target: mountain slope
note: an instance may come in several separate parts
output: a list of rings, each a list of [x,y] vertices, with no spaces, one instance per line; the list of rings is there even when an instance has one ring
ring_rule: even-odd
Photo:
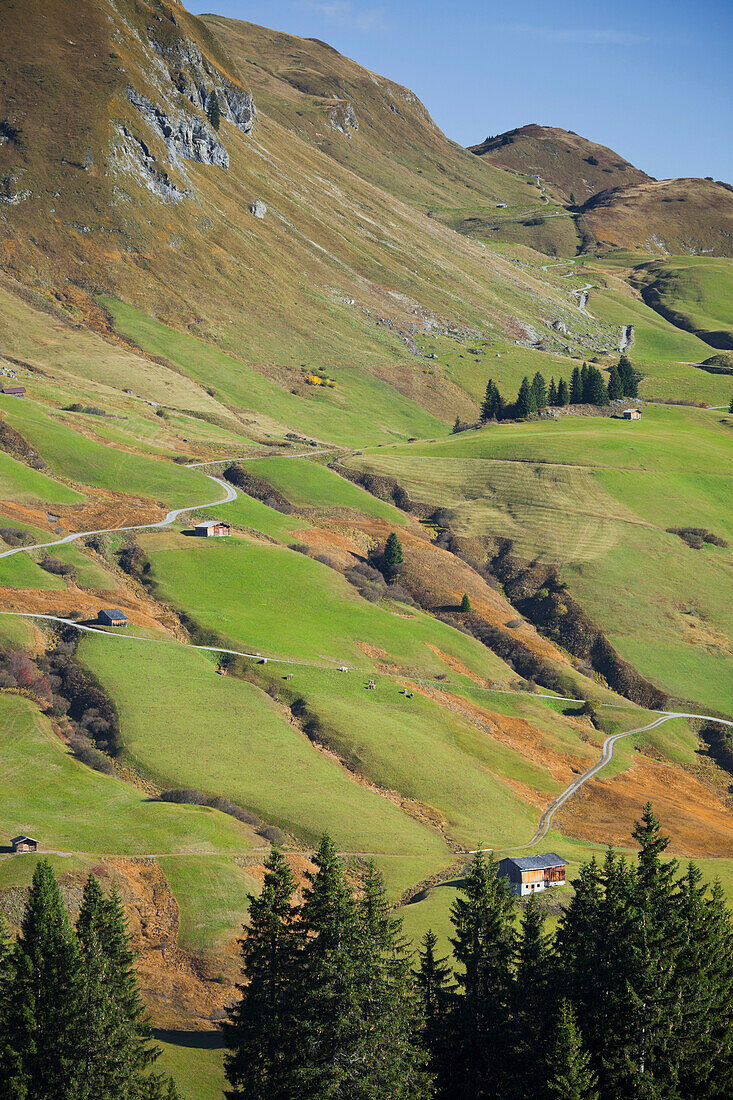
[[[471,147],[470,151],[494,165],[524,175],[539,175],[550,193],[561,202],[581,205],[593,195],[610,188],[648,181],[650,177],[612,150],[569,131],[558,128],[531,124],[487,139],[483,142]]]
[[[573,310],[570,291],[529,266],[514,264],[457,235],[297,135],[252,102],[247,77],[199,20],[161,1],[60,0],[49,12],[39,0],[7,9],[3,81],[5,139],[0,145],[0,179],[5,180],[0,215],[3,266],[13,277],[57,298],[72,314],[109,330],[98,296],[111,295],[214,344],[285,389],[316,400],[304,385],[304,372],[316,365],[332,371],[345,366],[376,378],[444,422],[475,413],[475,405],[457,385],[414,353],[415,333],[491,334],[521,340],[544,318]],[[446,140],[424,116],[419,136],[429,160],[433,146],[448,151],[480,176],[480,165]],[[321,389],[317,401],[337,406],[348,398],[348,379],[337,380],[341,389]],[[204,109],[215,91],[223,116],[220,131],[213,131]],[[263,218],[250,213],[257,199],[268,209]],[[281,431],[297,426],[291,418]]]
[[[733,256],[733,187],[707,179],[683,178],[679,179],[643,182],[619,189],[612,189],[596,195],[585,204],[583,213],[601,248],[631,248],[654,254],[692,255],[706,253],[721,256]]]

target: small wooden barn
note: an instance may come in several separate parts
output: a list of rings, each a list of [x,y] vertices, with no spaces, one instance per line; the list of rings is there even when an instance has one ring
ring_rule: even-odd
[[[195,535],[203,537],[221,537],[230,535],[231,531],[231,525],[223,521],[215,520],[211,520],[198,523],[194,526]]]
[[[552,887],[566,885],[565,870],[568,861],[551,852],[534,856],[520,857],[508,857],[501,860],[498,865],[497,875],[508,877],[510,889],[521,897]]]
[[[14,853],[35,853],[38,849],[38,841],[25,835],[19,835],[11,839],[12,849]]]
[[[19,397],[25,396],[26,392],[26,388],[21,385],[11,385],[7,386],[4,386],[0,392],[5,395],[9,395]]]
[[[629,420],[641,420],[641,413],[639,409],[633,408],[625,409],[623,413],[623,418]]]
[[[129,621],[127,616],[119,609],[103,609],[98,612],[98,622],[106,626],[119,627],[126,627]]]

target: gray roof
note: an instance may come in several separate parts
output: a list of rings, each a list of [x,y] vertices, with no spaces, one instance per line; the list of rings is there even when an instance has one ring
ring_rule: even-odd
[[[226,521],[216,520],[209,520],[205,521],[200,521],[195,524],[196,527],[207,528],[220,525],[229,526],[231,525]]]
[[[11,838],[11,843],[15,843],[25,841],[36,844],[38,843],[35,839],[23,834]]]
[[[506,857],[508,862],[513,863],[519,870],[542,870],[560,866],[566,866],[568,861],[559,856],[555,853],[550,852],[534,856],[520,857]]]
[[[125,619],[127,618],[126,614],[119,609],[103,609],[98,613],[103,614],[109,616],[107,617]]]

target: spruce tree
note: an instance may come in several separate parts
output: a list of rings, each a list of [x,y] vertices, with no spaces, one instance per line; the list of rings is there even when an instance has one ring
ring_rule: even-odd
[[[548,407],[556,407],[558,404],[558,393],[554,378],[552,377],[549,384],[547,401]]]
[[[212,90],[208,97],[206,110],[207,116],[212,127],[215,131],[219,131],[221,116],[220,107],[216,91]]]
[[[567,384],[564,378],[561,378],[558,384],[557,406],[562,407],[566,406],[570,404],[570,395]]]
[[[583,362],[580,372],[582,403],[589,403],[589,368],[587,363]]]
[[[18,967],[18,980],[22,985],[18,992],[24,1004],[33,1007],[32,1031],[28,1041],[34,1045],[34,1055],[27,1068],[29,1076],[29,1094],[36,1100],[77,1100],[76,1064],[80,1030],[84,1023],[80,1015],[82,976],[78,943],[72,929],[50,864],[45,859],[36,865],[22,921],[19,945],[26,962]]]
[[[82,1018],[89,1022],[83,1029],[77,1052],[77,1075],[79,1100],[85,1097],[125,1098],[141,1090],[152,1097],[165,1095],[168,1085],[168,1077],[149,1073],[161,1050],[149,1044],[148,1033],[149,1021],[140,993],[125,917],[116,887],[105,897],[95,876],[90,875],[85,885],[76,930],[82,950],[82,987],[81,1006]]]
[[[452,430],[452,434],[457,434],[461,428],[461,423],[460,418],[457,414]]]
[[[515,414],[516,418],[521,419],[526,418],[536,412],[536,406],[532,389],[530,385],[528,377],[525,376],[520,387],[515,405]]]
[[[536,895],[531,895],[523,915],[518,945],[513,1004],[513,1059],[515,1066],[513,1077],[521,1081],[519,1095],[526,1095],[526,1074],[529,1067],[534,1084],[533,1095],[539,1099],[544,1095],[543,1086],[550,1072],[552,1046],[554,1041],[552,1026],[554,1018],[554,984],[553,963],[550,937],[544,931],[545,918],[540,910]]]
[[[471,604],[469,599],[468,594],[464,593],[461,601],[460,608],[460,612],[466,613],[471,611]]]
[[[531,386],[533,399],[534,399],[535,410],[539,411],[547,407],[547,393],[545,379],[539,371],[535,373]]]
[[[431,929],[424,936],[418,953],[419,967],[416,976],[420,1005],[420,1037],[428,1056],[428,1069],[434,1078],[436,1097],[450,1096],[449,1082],[452,1075],[452,1060],[449,1041],[449,1019],[455,991],[451,970],[446,958],[436,956],[437,938]]]
[[[395,576],[404,560],[402,547],[397,535],[395,532],[391,532],[386,541],[382,557],[383,571],[386,579],[390,580]]]
[[[731,397],[730,403],[728,409],[728,413],[733,413],[733,397]]]
[[[630,360],[627,356],[621,355],[618,365],[618,371],[623,390],[623,396],[634,398],[638,396],[638,384],[637,377]]]
[[[511,1030],[512,974],[516,947],[515,916],[515,900],[509,889],[506,878],[497,876],[497,865],[491,855],[487,859],[479,851],[468,869],[462,893],[453,904],[451,915],[455,935],[451,939],[458,968],[456,978],[462,994],[455,999],[451,1022],[451,1041],[454,1059],[454,1076],[451,1095],[458,1100],[500,1100],[509,1088],[511,1065]]]
[[[480,413],[480,418],[482,422],[500,418],[501,410],[503,403],[500,393],[493,379],[489,379],[486,388],[485,394]]]
[[[562,1001],[558,1015],[554,1049],[551,1063],[552,1071],[548,1084],[548,1094],[555,1100],[597,1100],[599,1094],[596,1088],[597,1079],[591,1068],[589,1055],[583,1050],[581,1037],[576,1024],[572,1009],[567,1001]]]
[[[577,366],[573,370],[571,379],[569,399],[569,404],[579,404],[583,402],[583,387],[581,373]]]
[[[584,393],[584,402],[598,406],[604,406],[608,404],[608,394],[602,374],[595,366],[591,365],[588,370]]]
[[[281,852],[273,846],[266,862],[263,888],[259,897],[249,894],[249,920],[240,943],[244,983],[237,986],[240,998],[230,1011],[229,1019],[223,1026],[228,1053],[225,1063],[226,1076],[232,1088],[226,1092],[227,1097],[251,1100],[288,1100],[293,1095],[292,1078],[296,1036],[293,1012],[297,963],[303,936],[295,931],[296,909],[293,904],[295,880]]]
[[[432,1095],[431,1076],[426,1067],[426,1052],[415,1042],[419,1016],[419,1001],[412,973],[408,942],[402,934],[402,922],[391,915],[382,877],[373,863],[368,862],[362,894],[356,906],[361,928],[358,950],[362,953],[364,969],[371,974],[363,1005],[363,1027],[368,1037],[366,1074],[361,1089],[361,1095],[370,1097],[411,1098],[425,1100]]]
[[[612,365],[609,372],[608,389],[608,396],[611,401],[617,400],[623,397],[623,385],[616,365]]]

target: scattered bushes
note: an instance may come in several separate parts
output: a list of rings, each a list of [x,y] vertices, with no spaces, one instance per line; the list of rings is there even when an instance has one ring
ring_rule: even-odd
[[[73,578],[76,574],[76,568],[72,565],[50,556],[45,556],[40,563],[40,567],[51,574],[60,576]]]
[[[729,547],[727,541],[704,528],[688,527],[671,527],[666,529],[668,533],[676,534],[692,548],[697,549],[702,549],[705,544],[710,544],[718,547],[725,548]]]
[[[277,827],[265,824],[254,812],[245,809],[228,799],[223,797],[210,795],[197,789],[171,789],[162,791],[159,796],[161,801],[179,804],[187,804],[204,806],[218,810],[253,828],[258,834],[273,844],[282,845],[286,840],[285,834]]]
[[[64,407],[64,411],[70,411],[76,413],[82,413],[102,417],[111,417],[111,414],[107,413],[104,409],[94,406],[84,405],[77,403],[75,403]]]
[[[225,479],[251,497],[284,514],[290,514],[296,510],[289,500],[266,480],[249,472],[237,464],[232,464],[224,470],[223,475]]]
[[[0,449],[21,460],[28,465],[35,469],[44,469],[47,465],[38,452],[19,432],[4,420],[0,418]]]
[[[30,545],[33,543],[33,539],[28,532],[23,530],[12,527],[0,527],[0,537],[12,548]]]

